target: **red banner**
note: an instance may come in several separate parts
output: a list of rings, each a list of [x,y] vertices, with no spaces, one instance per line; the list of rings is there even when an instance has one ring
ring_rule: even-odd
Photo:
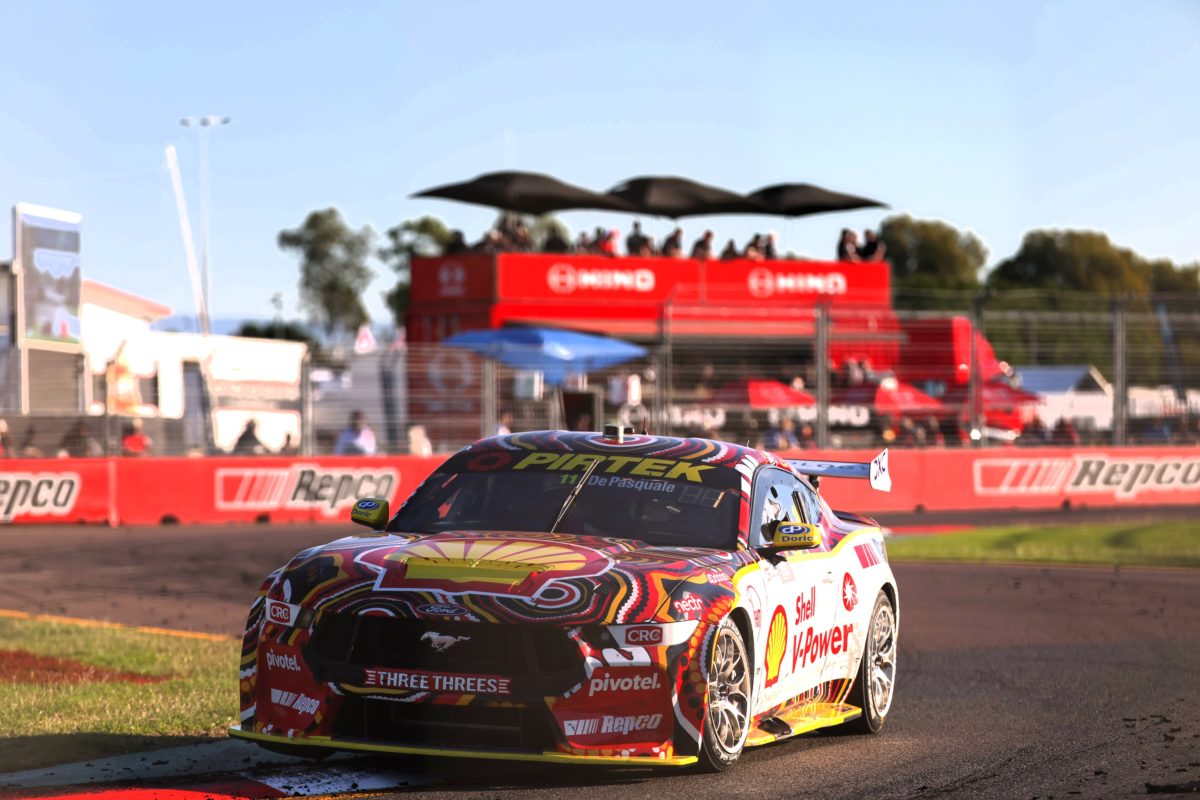
[[[410,302],[416,311],[423,304],[457,303],[465,300],[492,300],[495,296],[495,257],[489,254],[468,253],[449,257],[431,258],[414,258],[412,262],[410,296]]]
[[[253,522],[348,522],[349,507],[361,496],[383,496],[394,505],[404,500],[443,459],[399,456],[392,457],[248,458],[144,458],[7,460],[0,474],[0,521],[20,523],[96,523],[140,525]],[[890,512],[1061,508],[1065,504],[1094,507],[1200,504],[1200,449],[1181,447],[1117,449],[1030,448],[890,450],[893,492],[873,492],[865,481],[826,479],[820,488],[832,506],[869,514]],[[795,457],[864,461],[875,454],[868,451],[825,452],[797,451]]]

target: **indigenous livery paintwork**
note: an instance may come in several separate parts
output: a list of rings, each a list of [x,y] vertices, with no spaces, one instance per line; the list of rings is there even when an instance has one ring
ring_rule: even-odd
[[[839,518],[797,468],[769,453],[712,440],[539,431],[484,439],[452,456],[399,508],[384,530],[350,536],[300,553],[264,581],[250,612],[243,643],[240,678],[241,722],[232,734],[268,745],[572,762],[626,762],[680,765],[706,761],[705,738],[725,734],[744,721],[728,763],[742,748],[857,718],[861,709],[849,703],[879,596],[888,598],[895,620],[896,589],[879,528],[864,517]],[[726,647],[716,642],[728,619],[744,647],[746,691],[733,691],[717,677]],[[376,511],[373,498],[355,520]]]

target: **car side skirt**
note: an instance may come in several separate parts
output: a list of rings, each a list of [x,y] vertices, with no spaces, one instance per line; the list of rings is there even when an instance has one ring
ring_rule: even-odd
[[[863,713],[858,707],[843,703],[822,703],[820,704],[805,704],[779,710],[757,721],[746,742],[747,747],[762,745],[822,728],[839,725],[857,718]]]
[[[239,727],[229,728],[230,736],[252,741],[296,747],[311,747],[338,750],[430,756],[534,762],[637,765],[648,766],[687,766],[698,762],[697,756],[632,757],[576,754],[554,752],[532,753],[516,753],[497,751],[412,746],[339,739],[325,736],[310,736],[302,738],[294,738],[245,730]]]

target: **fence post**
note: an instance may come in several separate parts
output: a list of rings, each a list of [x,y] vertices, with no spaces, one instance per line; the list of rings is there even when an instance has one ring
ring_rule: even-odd
[[[302,360],[300,382],[300,407],[301,421],[300,444],[300,454],[306,457],[311,457],[315,453],[312,380],[311,375],[311,354],[306,350]]]
[[[828,304],[818,303],[814,310],[815,332],[815,344],[814,360],[816,371],[816,388],[817,410],[815,438],[818,449],[827,449],[830,445],[828,412],[831,398],[830,373],[830,317]]]
[[[982,396],[983,386],[979,375],[978,338],[982,330],[983,308],[986,298],[982,292],[973,299],[970,321],[968,401],[968,414],[971,444],[974,447],[982,447],[985,443],[985,434],[986,420],[982,418]]]
[[[1112,434],[1114,446],[1124,446],[1127,442],[1127,394],[1126,331],[1126,314],[1124,300],[1114,299],[1111,307],[1113,335],[1113,409]]]
[[[482,362],[482,398],[483,413],[481,417],[481,423],[480,438],[486,438],[495,434],[497,429],[497,372],[496,361],[491,358],[483,357]]]

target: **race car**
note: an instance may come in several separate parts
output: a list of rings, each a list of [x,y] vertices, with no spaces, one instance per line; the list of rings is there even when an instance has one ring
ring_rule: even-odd
[[[863,478],[882,491],[890,489],[886,450],[870,462],[785,461],[771,453],[713,440],[642,435],[614,428],[598,433],[546,431],[485,438],[450,457],[392,515],[384,498],[358,500],[350,518],[373,529],[301,552],[265,579],[249,613],[240,666],[241,723],[230,734],[273,748],[312,756],[342,750],[575,763],[673,765],[716,771],[732,766],[744,748],[835,725],[871,734],[881,730],[892,704],[896,673],[899,598],[879,526],[868,517],[832,510],[816,491],[823,477]]]

